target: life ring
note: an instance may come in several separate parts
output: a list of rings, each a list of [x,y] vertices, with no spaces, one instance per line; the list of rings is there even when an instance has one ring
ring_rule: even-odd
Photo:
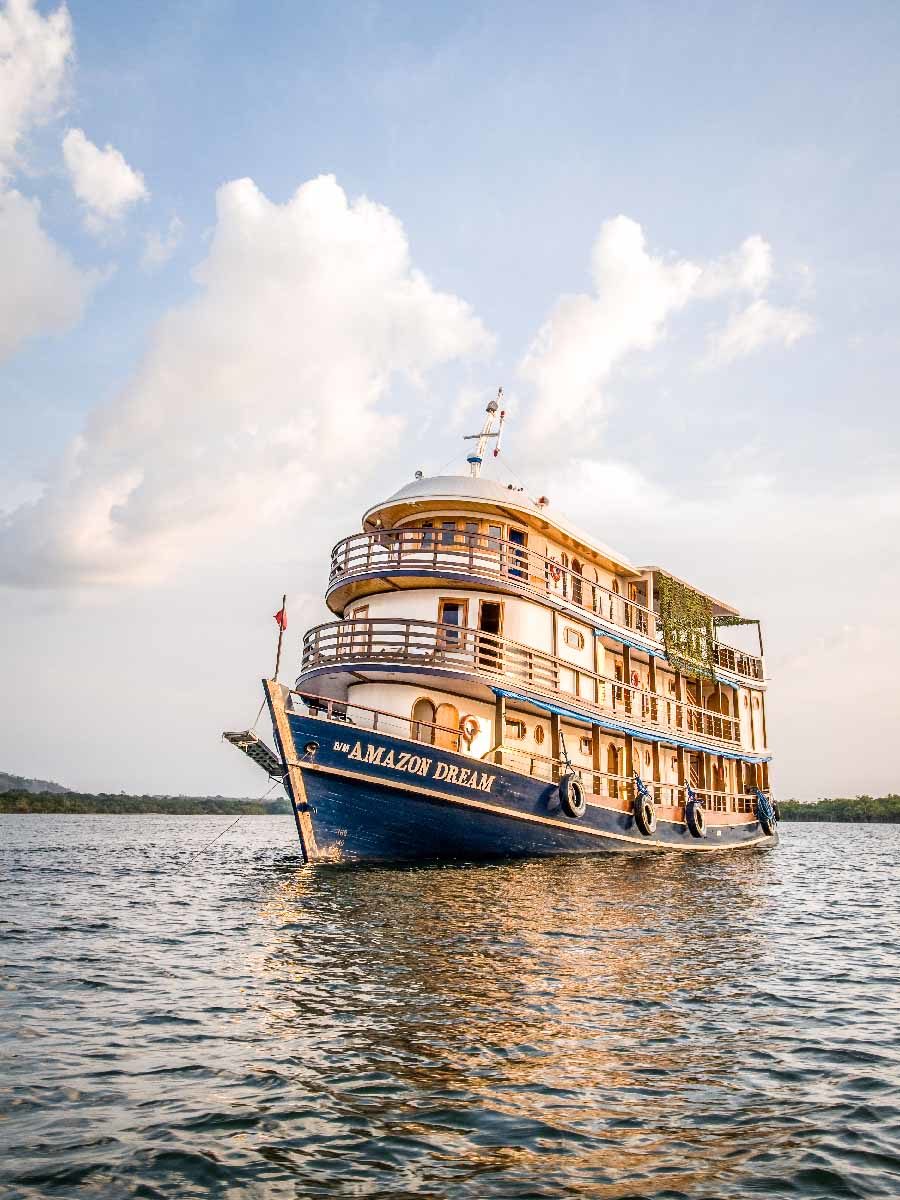
[[[549,573],[554,582],[559,582],[562,577],[562,571],[560,566],[552,559],[549,565]]]
[[[705,837],[707,832],[704,808],[699,799],[688,800],[685,810],[685,816],[687,825],[692,835],[699,838]]]
[[[468,749],[470,747],[480,731],[480,723],[475,717],[471,715],[464,716],[460,723],[460,731]]]
[[[559,783],[559,794],[563,809],[573,818],[580,818],[585,814],[587,806],[584,786],[579,778],[572,772],[567,772],[561,779]]]
[[[636,823],[642,834],[650,837],[655,831],[657,820],[655,806],[648,797],[639,794],[634,798],[633,809],[633,815]]]

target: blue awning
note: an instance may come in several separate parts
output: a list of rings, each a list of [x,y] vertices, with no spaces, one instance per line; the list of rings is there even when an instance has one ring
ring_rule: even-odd
[[[548,712],[615,732],[632,736],[644,741],[655,742],[669,746],[679,746],[692,751],[712,754],[735,761],[758,762],[770,762],[772,757],[745,753],[736,753],[694,742],[680,735],[670,734],[664,735],[609,718],[584,713],[560,704],[500,688],[493,687],[492,691],[498,696],[528,704]],[[665,698],[659,697],[659,703],[666,703]]]

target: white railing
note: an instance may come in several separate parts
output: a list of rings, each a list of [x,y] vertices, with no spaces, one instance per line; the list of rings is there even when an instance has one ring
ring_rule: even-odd
[[[659,645],[663,636],[658,613],[529,548],[493,536],[435,528],[396,529],[352,535],[335,545],[332,554],[328,593],[355,577],[390,574],[392,570],[413,574],[436,574],[443,577],[466,576],[500,581],[543,598],[550,597],[565,601],[625,630],[642,635]],[[715,655],[717,664],[749,679],[763,680],[762,660],[716,642]]]
[[[422,620],[378,618],[330,622],[310,629],[303,638],[302,673],[326,666],[346,666],[399,664],[428,668],[443,668],[487,678],[493,683],[511,683],[555,699],[572,697],[577,705],[601,710],[651,730],[680,730],[703,742],[734,745],[740,742],[740,717],[725,716],[690,703],[634,686],[497,635],[458,626]]]

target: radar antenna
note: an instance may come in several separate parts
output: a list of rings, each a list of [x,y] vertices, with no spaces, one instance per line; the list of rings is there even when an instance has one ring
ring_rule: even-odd
[[[497,457],[499,453],[502,431],[505,418],[505,410],[500,407],[503,399],[503,388],[499,387],[496,399],[492,399],[486,407],[486,415],[483,427],[480,433],[464,436],[464,440],[477,440],[477,447],[467,457],[467,461],[470,466],[471,477],[476,478],[480,475],[485,450],[489,439],[496,438],[496,443],[493,450],[493,457]]]

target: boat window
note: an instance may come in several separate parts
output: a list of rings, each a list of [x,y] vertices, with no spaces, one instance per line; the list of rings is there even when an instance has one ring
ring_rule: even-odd
[[[440,540],[442,545],[453,545],[455,541],[456,525],[456,521],[442,521]]]
[[[527,559],[524,548],[527,542],[527,536],[524,530],[516,529],[511,527],[508,534],[509,540],[515,548],[510,551],[509,567],[508,568],[510,576],[518,578],[525,578],[527,574],[526,567]]]
[[[414,740],[434,745],[435,731],[433,727],[435,723],[436,711],[434,704],[428,698],[420,698],[413,704],[411,727],[411,735]]]
[[[525,738],[526,734],[526,726],[524,721],[512,718],[506,718],[506,731],[508,736],[517,740],[521,740]]]
[[[479,532],[479,523],[476,521],[468,521],[465,523],[466,543],[471,546],[477,545],[478,540],[477,536]]]
[[[422,523],[422,545],[430,547],[433,543],[434,539],[434,529],[433,522],[428,521]]]
[[[503,539],[503,530],[502,526],[496,525],[488,525],[488,534],[489,538],[493,539],[492,544],[492,548],[498,548],[497,544]]]
[[[590,736],[583,736],[580,740],[580,745],[581,753],[585,755],[590,755],[592,750],[592,740]]]
[[[444,645],[459,645],[463,637],[459,630],[467,624],[467,602],[463,600],[451,599],[441,599],[439,603],[439,624],[456,628],[445,628],[441,631]]]
[[[571,627],[566,627],[564,634],[564,638],[566,645],[576,649],[583,649],[585,644],[584,635],[579,631]]]
[[[534,739],[536,744],[541,745],[545,739],[545,731],[543,726],[537,725],[534,731]]]

